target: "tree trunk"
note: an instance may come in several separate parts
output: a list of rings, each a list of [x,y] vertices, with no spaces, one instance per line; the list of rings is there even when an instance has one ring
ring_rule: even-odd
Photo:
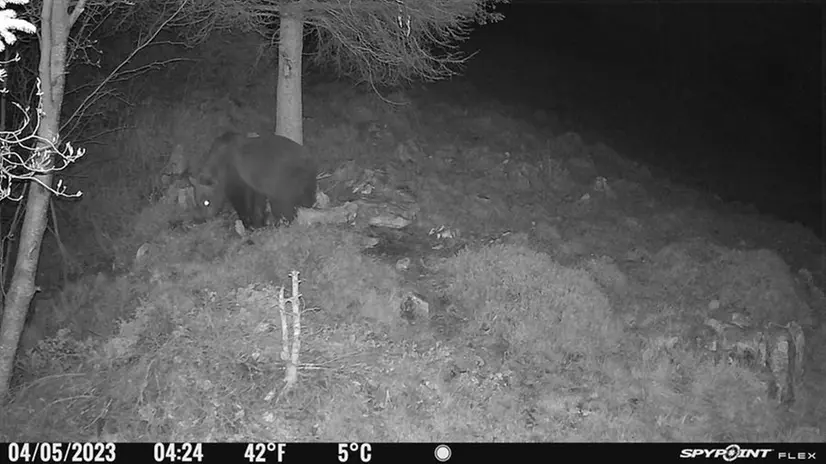
[[[49,173],[37,176],[28,189],[27,207],[18,244],[19,248],[13,275],[5,302],[0,331],[0,401],[6,397],[10,384],[17,347],[24,325],[29,306],[35,291],[35,281],[42,241],[47,222],[50,192],[40,184],[51,186],[53,174]],[[53,142],[57,147],[58,141],[59,119],[64,92],[66,47],[71,26],[83,10],[83,0],[77,3],[70,15],[68,0],[44,0],[41,13],[40,50],[39,76],[42,88],[42,114],[38,131],[38,137]],[[41,141],[32,156],[46,157],[53,162],[54,156],[49,145]]]
[[[4,397],[8,389],[19,339],[23,329],[30,303],[35,291],[35,280],[42,240],[46,226],[50,192],[41,186],[34,184],[29,190],[27,201],[27,210],[19,240],[19,248],[11,282],[5,302],[2,323],[0,327],[0,398]],[[50,185],[52,175],[39,176],[40,181]]]
[[[279,35],[278,77],[276,111],[276,133],[289,138],[303,145],[303,115],[301,77],[302,72],[303,30],[303,17],[301,9],[284,7],[281,12]]]

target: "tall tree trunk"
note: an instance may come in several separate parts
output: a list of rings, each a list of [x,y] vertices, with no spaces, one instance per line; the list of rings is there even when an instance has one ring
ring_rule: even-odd
[[[284,6],[281,11],[279,34],[278,74],[276,113],[276,133],[303,144],[303,121],[302,88],[301,80],[302,72],[303,28],[303,15],[300,7],[294,7]]]
[[[5,304],[0,329],[0,400],[8,393],[17,348],[31,300],[35,291],[35,281],[42,241],[47,223],[50,193],[43,185],[51,186],[53,174],[48,173],[37,176],[28,189],[27,206],[18,245],[17,259]],[[80,0],[69,13],[69,0],[44,0],[41,12],[40,53],[39,73],[42,89],[42,113],[37,136],[58,145],[59,119],[65,84],[65,62],[69,31],[83,10],[84,0]],[[48,143],[40,142],[33,156],[45,157],[53,163],[54,155]]]

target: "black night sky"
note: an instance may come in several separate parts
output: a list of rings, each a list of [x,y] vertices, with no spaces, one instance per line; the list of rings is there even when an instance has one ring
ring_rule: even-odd
[[[503,22],[479,28],[467,45],[469,50],[480,50],[469,63],[464,78],[496,98],[556,114],[573,130],[591,133],[624,155],[654,166],[674,180],[720,196],[725,200],[754,204],[760,211],[823,232],[823,183],[822,138],[823,10],[819,5],[789,2],[755,3],[560,4],[516,2],[501,8],[507,17]]]

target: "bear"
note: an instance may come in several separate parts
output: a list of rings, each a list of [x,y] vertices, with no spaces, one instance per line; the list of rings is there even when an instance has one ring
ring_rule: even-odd
[[[213,217],[222,212],[228,200],[246,229],[257,229],[267,225],[267,200],[269,203],[274,225],[291,223],[297,215],[297,207],[311,208],[314,204],[317,186],[317,168],[306,148],[288,138],[274,134],[246,135],[233,131],[228,131],[215,139],[195,177],[190,173],[189,179],[194,188],[196,205],[199,215],[204,219]]]

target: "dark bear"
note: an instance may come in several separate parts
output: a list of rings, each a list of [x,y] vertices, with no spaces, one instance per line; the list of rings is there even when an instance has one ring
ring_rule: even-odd
[[[213,143],[196,176],[189,179],[195,190],[196,204],[202,217],[213,217],[223,210],[228,199],[246,228],[255,229],[267,225],[266,207],[268,199],[274,224],[291,223],[296,217],[298,207],[312,207],[315,201],[317,169],[311,157],[303,146],[285,137],[272,134],[245,135],[234,132],[227,132],[217,138]]]

